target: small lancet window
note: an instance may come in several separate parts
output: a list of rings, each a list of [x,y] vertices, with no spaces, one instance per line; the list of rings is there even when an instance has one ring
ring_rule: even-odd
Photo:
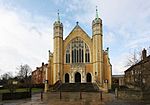
[[[66,51],[66,63],[70,63],[70,49],[69,51],[70,47],[68,47]]]

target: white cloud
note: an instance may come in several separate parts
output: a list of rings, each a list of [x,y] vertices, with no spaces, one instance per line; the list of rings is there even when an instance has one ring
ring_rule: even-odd
[[[3,72],[11,71],[15,71],[16,67],[20,65],[21,64],[29,64],[33,70],[34,68],[35,70],[36,66],[41,66],[41,62],[47,62],[48,58],[48,49],[53,50],[53,37],[51,31],[52,33],[52,27],[48,27],[50,26],[48,22],[49,20],[45,17],[35,18],[37,17],[31,17],[31,16],[30,12],[24,10],[8,9],[3,6],[0,6],[0,32],[0,68],[2,71]],[[34,20],[32,23],[32,18],[34,18]]]
[[[115,34],[112,32],[106,32],[106,34],[104,36],[104,44],[108,45],[113,43],[116,39],[115,38]]]
[[[146,47],[146,48],[150,46],[150,42],[149,44],[150,40],[150,32],[149,34],[142,37],[141,37],[134,39],[130,40],[128,44],[127,43],[125,47],[127,48],[134,49],[144,46],[142,47]],[[146,45],[143,45],[144,44]]]
[[[112,61],[111,59],[112,63],[111,61],[112,65],[112,71],[113,75],[116,74],[124,74],[124,71],[128,68],[126,67],[127,63],[127,59],[128,53],[124,53],[120,54],[120,55],[116,57],[112,57]]]

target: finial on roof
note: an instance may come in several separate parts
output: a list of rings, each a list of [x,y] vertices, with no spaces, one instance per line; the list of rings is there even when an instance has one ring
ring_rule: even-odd
[[[60,21],[59,10],[58,8],[58,14],[57,12],[58,16],[58,21]]]
[[[78,25],[79,22],[77,20],[76,24]]]
[[[100,18],[98,16],[98,10],[96,5],[96,19]]]

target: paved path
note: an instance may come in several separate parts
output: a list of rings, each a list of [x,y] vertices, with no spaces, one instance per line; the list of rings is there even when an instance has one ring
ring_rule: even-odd
[[[50,93],[44,93],[43,96],[43,100],[41,100],[41,94],[34,94],[31,99],[17,100],[4,101],[0,102],[0,105],[150,105],[150,103],[148,102],[139,101],[135,100],[126,100],[116,99],[114,95],[109,93],[110,94],[103,93],[103,98],[101,101],[100,94],[98,93],[93,93],[91,92],[87,93],[83,92],[82,95],[82,99],[80,99],[80,93],[78,92],[63,92],[62,95],[62,99],[60,99],[60,95],[59,92],[54,92]]]

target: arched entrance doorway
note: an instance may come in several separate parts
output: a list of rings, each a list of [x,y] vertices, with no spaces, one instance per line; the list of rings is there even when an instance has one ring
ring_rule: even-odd
[[[81,76],[79,72],[76,72],[75,75],[75,82],[81,82]]]
[[[92,80],[90,72],[89,74],[88,72],[86,78],[87,82],[91,82]]]
[[[65,75],[65,83],[69,83],[69,74],[67,72]]]

